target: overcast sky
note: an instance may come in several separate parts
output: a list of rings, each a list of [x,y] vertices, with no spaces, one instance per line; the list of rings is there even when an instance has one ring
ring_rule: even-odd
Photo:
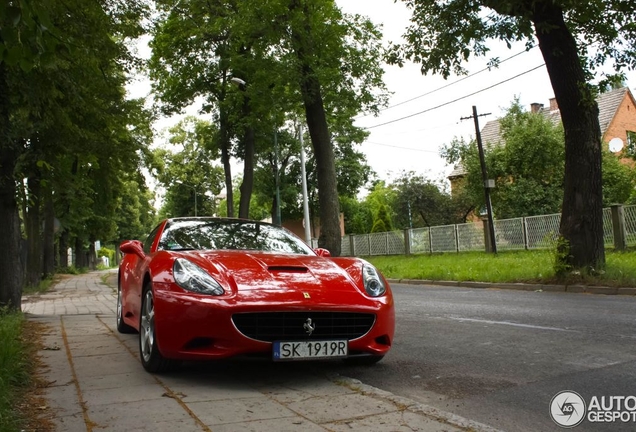
[[[491,48],[493,55],[501,60],[520,54],[502,63],[497,69],[476,73],[485,69],[488,58],[472,59],[466,66],[470,77],[452,76],[445,80],[438,76],[423,76],[420,72],[419,65],[409,64],[402,68],[395,66],[385,66],[385,83],[392,94],[388,109],[383,110],[379,117],[359,116],[355,124],[372,132],[360,149],[366,154],[369,164],[380,178],[389,180],[405,170],[423,174],[434,180],[444,179],[452,169],[439,156],[440,147],[452,141],[454,137],[463,137],[469,141],[475,134],[474,124],[472,120],[459,121],[461,117],[471,116],[473,104],[480,114],[491,114],[479,119],[481,128],[487,121],[500,117],[515,97],[519,97],[521,104],[529,109],[529,105],[535,102],[547,105],[554,94],[538,47],[525,53],[522,43],[508,50],[504,44],[492,43]],[[344,12],[366,15],[377,25],[381,25],[385,42],[398,42],[409,23],[410,13],[402,1],[384,0],[335,0]],[[131,93],[136,97],[145,95],[149,90],[149,83],[143,80],[136,83]],[[175,123],[177,119],[165,119],[157,125],[160,130]],[[636,83],[636,73],[629,73],[627,84],[632,88]],[[239,166],[235,164],[234,175],[241,173]],[[148,55],[147,49],[141,48],[141,55]]]

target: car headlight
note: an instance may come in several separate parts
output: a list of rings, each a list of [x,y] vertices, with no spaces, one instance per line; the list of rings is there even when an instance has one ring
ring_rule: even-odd
[[[179,286],[189,291],[204,294],[217,295],[222,295],[224,291],[220,284],[202,268],[191,262],[182,258],[177,258],[174,263],[173,270],[174,279]]]
[[[363,266],[363,276],[364,286],[367,293],[368,294],[373,297],[378,297],[382,295],[386,292],[386,288],[384,283],[377,271],[371,264],[365,263]]]

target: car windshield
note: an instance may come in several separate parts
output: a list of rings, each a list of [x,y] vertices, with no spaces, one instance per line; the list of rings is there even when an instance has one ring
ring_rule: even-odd
[[[279,253],[304,254],[312,254],[312,250],[298,238],[284,229],[269,224],[250,221],[199,219],[170,220],[166,225],[157,248],[163,250],[252,250]]]

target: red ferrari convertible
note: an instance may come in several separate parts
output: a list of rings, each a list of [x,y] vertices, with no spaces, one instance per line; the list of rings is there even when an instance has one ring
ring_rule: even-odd
[[[339,358],[358,363],[376,363],[389,351],[393,340],[395,315],[391,290],[385,278],[368,262],[357,258],[331,258],[325,249],[313,250],[288,230],[266,223],[246,220],[200,217],[163,220],[151,233],[144,244],[135,240],[122,242],[120,249],[125,255],[120,265],[117,306],[117,330],[123,333],[138,332],[141,361],[147,372],[160,372],[173,368],[178,361],[219,359],[242,355],[261,355],[276,361],[289,361]]]

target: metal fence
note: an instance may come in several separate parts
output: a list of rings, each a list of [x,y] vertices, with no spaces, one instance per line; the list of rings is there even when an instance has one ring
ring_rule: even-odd
[[[341,252],[342,256],[359,256],[413,254],[444,252],[485,251],[484,222],[473,222],[463,224],[439,226],[360,235],[350,235],[343,237]],[[498,250],[546,249],[554,246],[559,234],[560,214],[552,214],[494,221],[495,235]],[[623,238],[627,246],[636,246],[636,205],[619,207],[623,210],[619,213],[616,209],[608,208],[603,209],[603,219],[604,241],[606,247],[614,247],[615,237],[614,232],[617,222],[613,219],[620,214],[621,223],[616,226],[624,226]]]

